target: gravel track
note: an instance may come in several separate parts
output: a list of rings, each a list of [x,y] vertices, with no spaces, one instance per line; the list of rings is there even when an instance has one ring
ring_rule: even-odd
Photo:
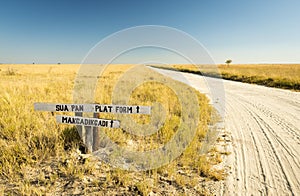
[[[166,70],[154,69],[157,71],[174,79],[187,83],[203,93],[207,94],[215,108],[224,115],[224,128],[229,135],[231,141],[228,148],[231,149],[231,153],[225,160],[225,165],[229,168],[228,172],[228,176],[223,186],[219,191],[219,195],[300,195],[300,93],[287,90],[278,89],[261,86],[213,78],[209,78],[197,75]],[[211,86],[224,85],[224,93],[222,93],[212,96],[207,86],[207,81]],[[188,80],[185,81],[182,76]]]

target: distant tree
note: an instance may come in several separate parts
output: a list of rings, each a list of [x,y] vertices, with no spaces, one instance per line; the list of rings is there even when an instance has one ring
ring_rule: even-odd
[[[34,64],[35,64],[35,62],[31,63]]]
[[[228,68],[231,62],[232,64],[232,60],[229,59],[224,62],[227,64]]]
[[[57,64],[60,65],[62,63],[58,62]]]

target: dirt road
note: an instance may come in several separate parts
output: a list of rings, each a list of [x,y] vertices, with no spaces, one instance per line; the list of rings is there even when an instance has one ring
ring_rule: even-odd
[[[223,102],[225,107],[224,114],[224,125],[225,131],[229,134],[230,142],[228,149],[232,153],[226,158],[225,163],[229,168],[229,174],[224,185],[219,192],[219,195],[300,195],[300,93],[284,90],[218,79],[208,79],[201,76],[184,73],[183,74],[188,80],[189,84],[203,93],[207,93],[218,110],[222,113],[222,105],[217,103]],[[211,97],[209,90],[205,85],[208,81],[213,87],[214,83],[223,83],[225,93],[220,93],[219,97]],[[182,76],[176,72],[172,71],[154,69],[175,79],[182,81]]]

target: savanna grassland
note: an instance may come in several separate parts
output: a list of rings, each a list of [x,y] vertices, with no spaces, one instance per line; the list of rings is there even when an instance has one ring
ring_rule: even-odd
[[[225,176],[224,171],[213,167],[222,161],[221,155],[225,153],[212,148],[207,154],[201,155],[199,151],[208,132],[208,126],[214,123],[214,112],[205,96],[197,92],[200,114],[198,118],[193,120],[198,122],[197,130],[192,142],[180,157],[169,164],[157,169],[140,172],[126,171],[112,167],[87,154],[84,154],[84,146],[74,126],[57,124],[55,120],[55,114],[50,112],[35,112],[32,105],[36,102],[65,103],[72,103],[74,80],[80,65],[3,65],[0,68],[0,194],[15,195],[74,194],[89,194],[110,195],[135,194],[146,195],[150,193],[167,194],[188,194],[205,195],[211,192],[206,188],[204,182],[222,180]],[[170,89],[158,83],[153,82],[140,86],[137,92],[133,92],[130,100],[131,104],[150,105],[156,102],[160,102],[167,112],[165,122],[157,134],[146,137],[140,137],[132,136],[121,129],[103,130],[110,138],[121,146],[127,146],[131,144],[133,150],[142,151],[156,148],[169,140],[175,133],[180,122],[180,105],[176,96]],[[111,104],[110,95],[116,82],[126,70],[130,69],[133,65],[112,65],[107,68],[99,79],[96,94],[96,102]],[[134,116],[135,120],[144,123],[149,122],[149,116]],[[110,117],[104,115],[100,117]]]
[[[218,71],[217,74],[216,69],[212,69],[210,65],[200,65],[196,67],[192,65],[173,65],[169,67],[185,72],[207,75],[208,76],[220,76],[224,79],[256,84],[272,87],[287,89],[295,90],[300,91],[300,64],[231,64],[229,65],[217,65]]]

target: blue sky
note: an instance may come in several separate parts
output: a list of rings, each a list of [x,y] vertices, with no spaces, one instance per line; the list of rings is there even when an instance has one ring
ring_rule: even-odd
[[[300,63],[300,0],[216,0],[172,1],[168,0],[152,1],[124,1],[102,0],[94,1],[90,0],[84,1],[75,0],[29,1],[21,1],[9,0],[0,2],[0,63],[58,63],[80,63],[92,47],[107,36],[125,28],[141,25],[161,25],[173,27],[188,33],[199,41],[209,52],[216,63],[222,63],[229,58],[235,63]]]

